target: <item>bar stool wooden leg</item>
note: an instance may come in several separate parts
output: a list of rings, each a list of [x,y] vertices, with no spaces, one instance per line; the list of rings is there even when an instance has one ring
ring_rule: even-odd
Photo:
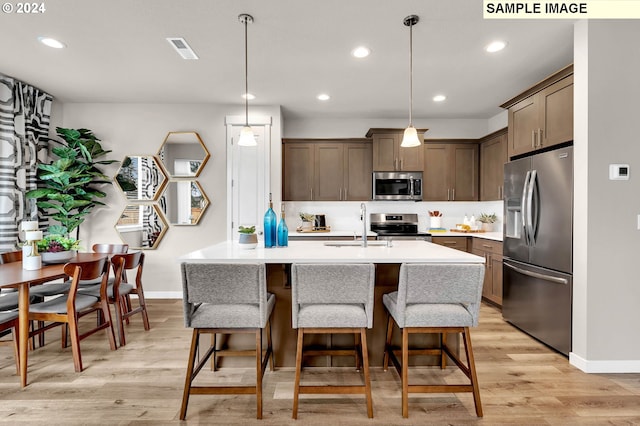
[[[402,388],[402,414],[403,418],[408,418],[408,393],[409,389],[408,380],[408,371],[409,357],[408,340],[409,334],[406,327],[402,329],[402,372],[401,376]]]
[[[392,320],[391,315],[387,314],[387,330],[385,346],[383,364],[383,371],[388,371],[389,357],[391,349],[392,350],[391,346],[392,336],[394,325]]]
[[[469,327],[464,327],[463,336],[465,352],[469,369],[470,377],[472,384],[474,401],[477,417],[483,417],[483,413],[477,377],[473,352],[471,344],[470,333]]]
[[[441,344],[440,346],[441,350],[441,369],[446,369],[447,363],[447,357],[446,353],[443,349],[447,344],[447,334],[448,333],[444,332],[440,334]]]
[[[294,395],[292,415],[292,419],[297,419],[299,396],[300,385],[302,362],[302,353],[303,343],[304,329],[300,328],[298,330],[297,346],[296,355],[296,370],[295,374]]]
[[[364,372],[365,390],[367,405],[367,413],[369,418],[373,418],[373,409],[371,391],[370,374],[369,370],[368,351],[366,335],[366,329],[362,327],[361,332],[362,352],[362,356]]]
[[[195,363],[195,359],[198,347],[199,337],[199,333],[198,329],[194,329],[193,331],[188,364],[184,387],[183,394],[182,402],[180,412],[180,419],[185,421],[189,398],[192,379],[193,371]]]
[[[262,419],[262,330],[258,329],[256,332],[256,398],[257,410],[256,419]]]
[[[275,363],[274,358],[274,353],[272,343],[271,325],[271,321],[269,320],[266,327],[267,337],[268,350],[270,350],[269,361],[270,371],[274,371],[274,367]]]
[[[354,336],[354,345],[355,363],[355,367],[356,371],[360,371],[362,367],[361,361],[362,347],[360,336],[360,333],[355,333]]]

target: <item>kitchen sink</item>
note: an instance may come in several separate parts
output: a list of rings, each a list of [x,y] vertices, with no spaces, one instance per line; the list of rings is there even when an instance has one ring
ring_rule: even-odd
[[[325,247],[326,246],[340,247],[345,246],[362,246],[364,242],[360,241],[352,240],[354,241],[328,241],[324,242]],[[367,246],[386,246],[388,241],[380,241],[374,240],[372,241],[367,241]]]

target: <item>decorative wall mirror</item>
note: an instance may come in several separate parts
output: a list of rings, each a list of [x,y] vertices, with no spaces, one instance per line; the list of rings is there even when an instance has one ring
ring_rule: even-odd
[[[170,181],[159,199],[159,204],[167,219],[170,225],[196,225],[209,204],[209,200],[197,180],[181,180],[179,181]]]
[[[158,156],[170,178],[197,177],[210,157],[210,155],[198,133],[194,132],[169,132],[159,150]]]
[[[155,156],[127,156],[123,161],[121,166],[115,178],[116,184],[122,191],[127,199],[133,201],[152,201],[156,199],[164,187],[167,181],[165,174],[160,166]]]
[[[128,244],[133,249],[155,249],[164,235],[168,227],[166,220],[160,212],[157,205],[153,204],[130,204],[125,207],[115,227],[123,242]]]

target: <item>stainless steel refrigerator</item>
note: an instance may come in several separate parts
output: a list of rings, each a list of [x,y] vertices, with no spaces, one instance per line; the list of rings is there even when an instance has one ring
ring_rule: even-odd
[[[569,146],[519,159],[505,164],[504,187],[504,207],[503,318],[507,321],[539,340],[567,356],[571,350],[572,302],[572,229],[573,207],[573,147]]]

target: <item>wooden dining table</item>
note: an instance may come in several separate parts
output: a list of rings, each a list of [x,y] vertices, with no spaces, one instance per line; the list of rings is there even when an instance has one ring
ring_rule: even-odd
[[[41,269],[35,270],[27,270],[23,269],[22,262],[13,262],[11,263],[0,264],[0,288],[17,288],[19,296],[19,365],[21,385],[24,388],[27,384],[28,346],[29,336],[29,309],[30,301],[29,292],[30,286],[42,284],[53,280],[68,278],[64,271],[64,264],[55,264],[43,265]],[[94,253],[79,253],[69,262],[82,261],[90,261],[108,256],[104,254]]]

